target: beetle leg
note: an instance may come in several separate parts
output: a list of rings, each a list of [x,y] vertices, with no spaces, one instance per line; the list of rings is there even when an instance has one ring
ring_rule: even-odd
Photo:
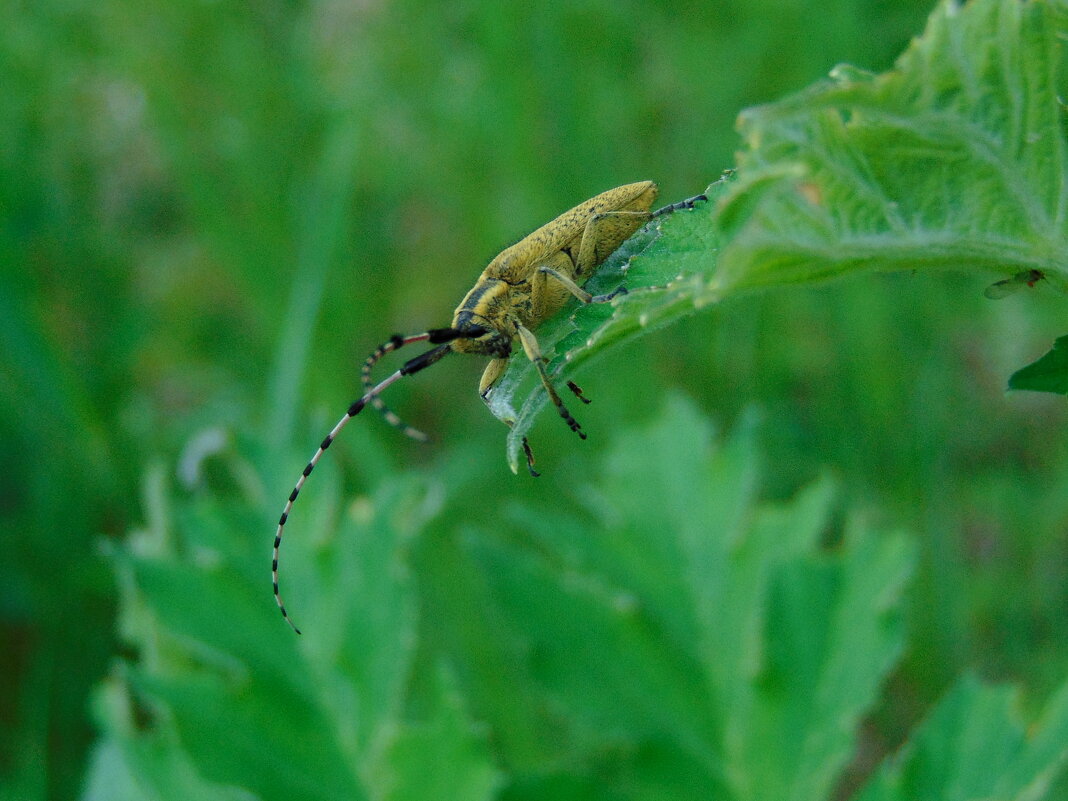
[[[583,391],[575,382],[569,380],[567,383],[568,388],[572,391],[581,402],[585,404],[589,404],[592,401],[584,396]]]
[[[550,399],[556,408],[559,414],[573,431],[579,435],[581,439],[586,439],[586,434],[582,430],[580,425],[569,412],[558,394],[546,369],[546,360],[542,354],[534,334],[528,329],[520,325],[518,331],[525,353],[537,370],[542,383]]]
[[[706,194],[701,194],[676,203],[667,205],[656,210],[651,213],[650,217],[653,218],[676,211],[682,210],[693,209],[697,202],[709,200]]]
[[[593,215],[586,224],[575,260],[575,277],[582,280],[590,276],[601,262],[614,252],[654,215],[647,211],[612,211]]]
[[[640,210],[623,210],[599,213],[591,216],[587,223],[583,233],[575,265],[576,278],[588,277],[601,262],[617,249],[644,224],[654,218],[684,209],[692,209],[697,202],[707,200],[707,196],[700,195],[662,207],[652,212]]]
[[[598,295],[593,295],[582,288],[575,281],[551,267],[541,265],[535,275],[535,282],[538,282],[538,275],[552,278],[584,304],[607,302],[620,295],[628,293],[626,289],[622,284],[610,293]]]
[[[479,395],[487,404],[489,400],[488,396],[490,392],[504,374],[509,363],[509,359],[493,358],[489,363],[484,371],[479,384]]]
[[[509,359],[495,358],[490,361],[482,375],[479,387],[479,395],[489,408],[490,406],[490,393],[504,374],[509,363]],[[524,437],[522,443],[527,463],[528,470],[534,478],[540,475],[534,468],[535,459],[526,437]],[[514,424],[514,420],[506,418],[498,418],[511,428]]]

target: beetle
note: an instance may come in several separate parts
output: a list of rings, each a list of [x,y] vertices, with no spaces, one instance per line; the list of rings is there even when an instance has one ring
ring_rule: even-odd
[[[546,393],[566,424],[584,440],[587,436],[565,405],[546,367],[547,361],[533,332],[540,324],[558,312],[572,296],[584,304],[608,302],[627,291],[622,286],[607,294],[592,295],[581,287],[601,263],[647,222],[665,214],[692,207],[708,197],[701,195],[651,211],[659,189],[651,180],[620,186],[597,195],[565,212],[501,252],[489,264],[453,313],[452,325],[408,336],[395,335],[369,355],[361,371],[364,394],[354,402],[321,443],[297,481],[280,515],[274,542],[272,564],[273,595],[283,617],[298,634],[280,595],[278,581],[278,558],[283,532],[292,507],[312,470],[348,421],[370,404],[380,412],[389,423],[415,439],[427,439],[424,433],[404,423],[380,400],[380,394],[393,383],[433,365],[452,352],[490,357],[479,384],[479,395],[488,403],[492,390],[503,375],[517,342],[535,367]],[[386,354],[419,341],[437,346],[407,361],[400,369],[376,384],[371,377],[374,365]],[[533,453],[524,437],[523,444],[529,472],[535,477]],[[584,404],[589,402],[572,381],[567,386]]]

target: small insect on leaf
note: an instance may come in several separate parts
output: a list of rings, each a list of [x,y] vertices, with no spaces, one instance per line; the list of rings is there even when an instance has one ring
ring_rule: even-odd
[[[986,288],[983,295],[987,298],[996,300],[1004,298],[1016,293],[1025,287],[1034,287],[1036,283],[1045,277],[1041,270],[1031,269],[1019,273],[1009,278],[998,281]]]
[[[382,402],[379,395],[393,383],[433,365],[452,352],[490,357],[479,386],[479,394],[488,405],[517,344],[534,366],[544,388],[562,420],[583,440],[587,436],[565,405],[556,388],[533,330],[561,310],[572,296],[584,304],[605,303],[626,292],[623,286],[605,295],[593,295],[582,288],[596,268],[647,222],[662,215],[693,207],[707,196],[698,196],[651,211],[658,192],[655,182],[643,181],[611,189],[576,206],[509,247],[492,260],[454,312],[451,326],[408,336],[394,335],[369,356],[360,372],[365,394],[353,403],[316,450],[290,493],[277,525],[272,558],[272,584],[274,597],[283,617],[299,635],[281,598],[278,580],[278,559],[284,528],[301,489],[322,456],[349,420],[370,405],[379,411],[388,423],[414,439],[426,440],[426,434],[405,423]],[[377,362],[391,352],[420,341],[436,346],[406,362],[400,369],[376,384],[371,376]],[[537,476],[532,451],[524,436],[523,446],[530,475]],[[582,403],[590,403],[576,384],[568,381],[567,387]]]

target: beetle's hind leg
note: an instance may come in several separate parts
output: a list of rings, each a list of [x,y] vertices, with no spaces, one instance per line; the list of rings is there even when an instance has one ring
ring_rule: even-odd
[[[573,256],[575,280],[583,281],[590,276],[599,265],[650,220],[677,211],[694,208],[696,203],[707,200],[707,195],[701,194],[676,203],[667,205],[652,212],[635,208],[604,212],[591,216],[587,222],[580,241],[577,253]],[[582,295],[575,294],[582,299]]]
[[[681,210],[693,209],[698,202],[707,201],[708,197],[704,193],[676,203],[667,205],[650,213],[650,219]]]
[[[600,264],[612,254],[655,215],[648,211],[635,209],[604,212],[591,216],[587,222],[577,249],[573,256],[575,278],[583,282],[590,277]]]

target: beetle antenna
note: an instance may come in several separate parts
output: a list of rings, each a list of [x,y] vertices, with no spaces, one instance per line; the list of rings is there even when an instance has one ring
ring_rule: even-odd
[[[365,392],[363,396],[353,402],[343,416],[324,439],[304,469],[291,492],[280,516],[274,541],[272,561],[272,584],[274,597],[284,619],[297,634],[301,633],[289,616],[279,591],[278,570],[279,551],[285,526],[294,504],[307,479],[327,449],[349,421],[363,410],[369,402],[373,405],[379,393],[403,377],[411,375],[437,362],[450,352],[452,340],[464,338],[476,338],[486,333],[485,329],[474,326],[463,330],[454,328],[432,329],[423,333],[407,337],[396,335],[375,351],[379,358],[383,354],[410,344],[426,341],[438,346],[409,360],[398,370]]]
[[[374,387],[372,376],[372,371],[377,362],[387,354],[409,343],[409,341],[399,335],[394,335],[389,341],[381,345],[366,358],[361,370],[361,379],[365,393],[371,393]],[[405,435],[418,441],[425,442],[429,440],[428,435],[416,428],[406,423],[384,403],[379,394],[371,394],[369,402],[381,415],[388,424],[398,429]]]

